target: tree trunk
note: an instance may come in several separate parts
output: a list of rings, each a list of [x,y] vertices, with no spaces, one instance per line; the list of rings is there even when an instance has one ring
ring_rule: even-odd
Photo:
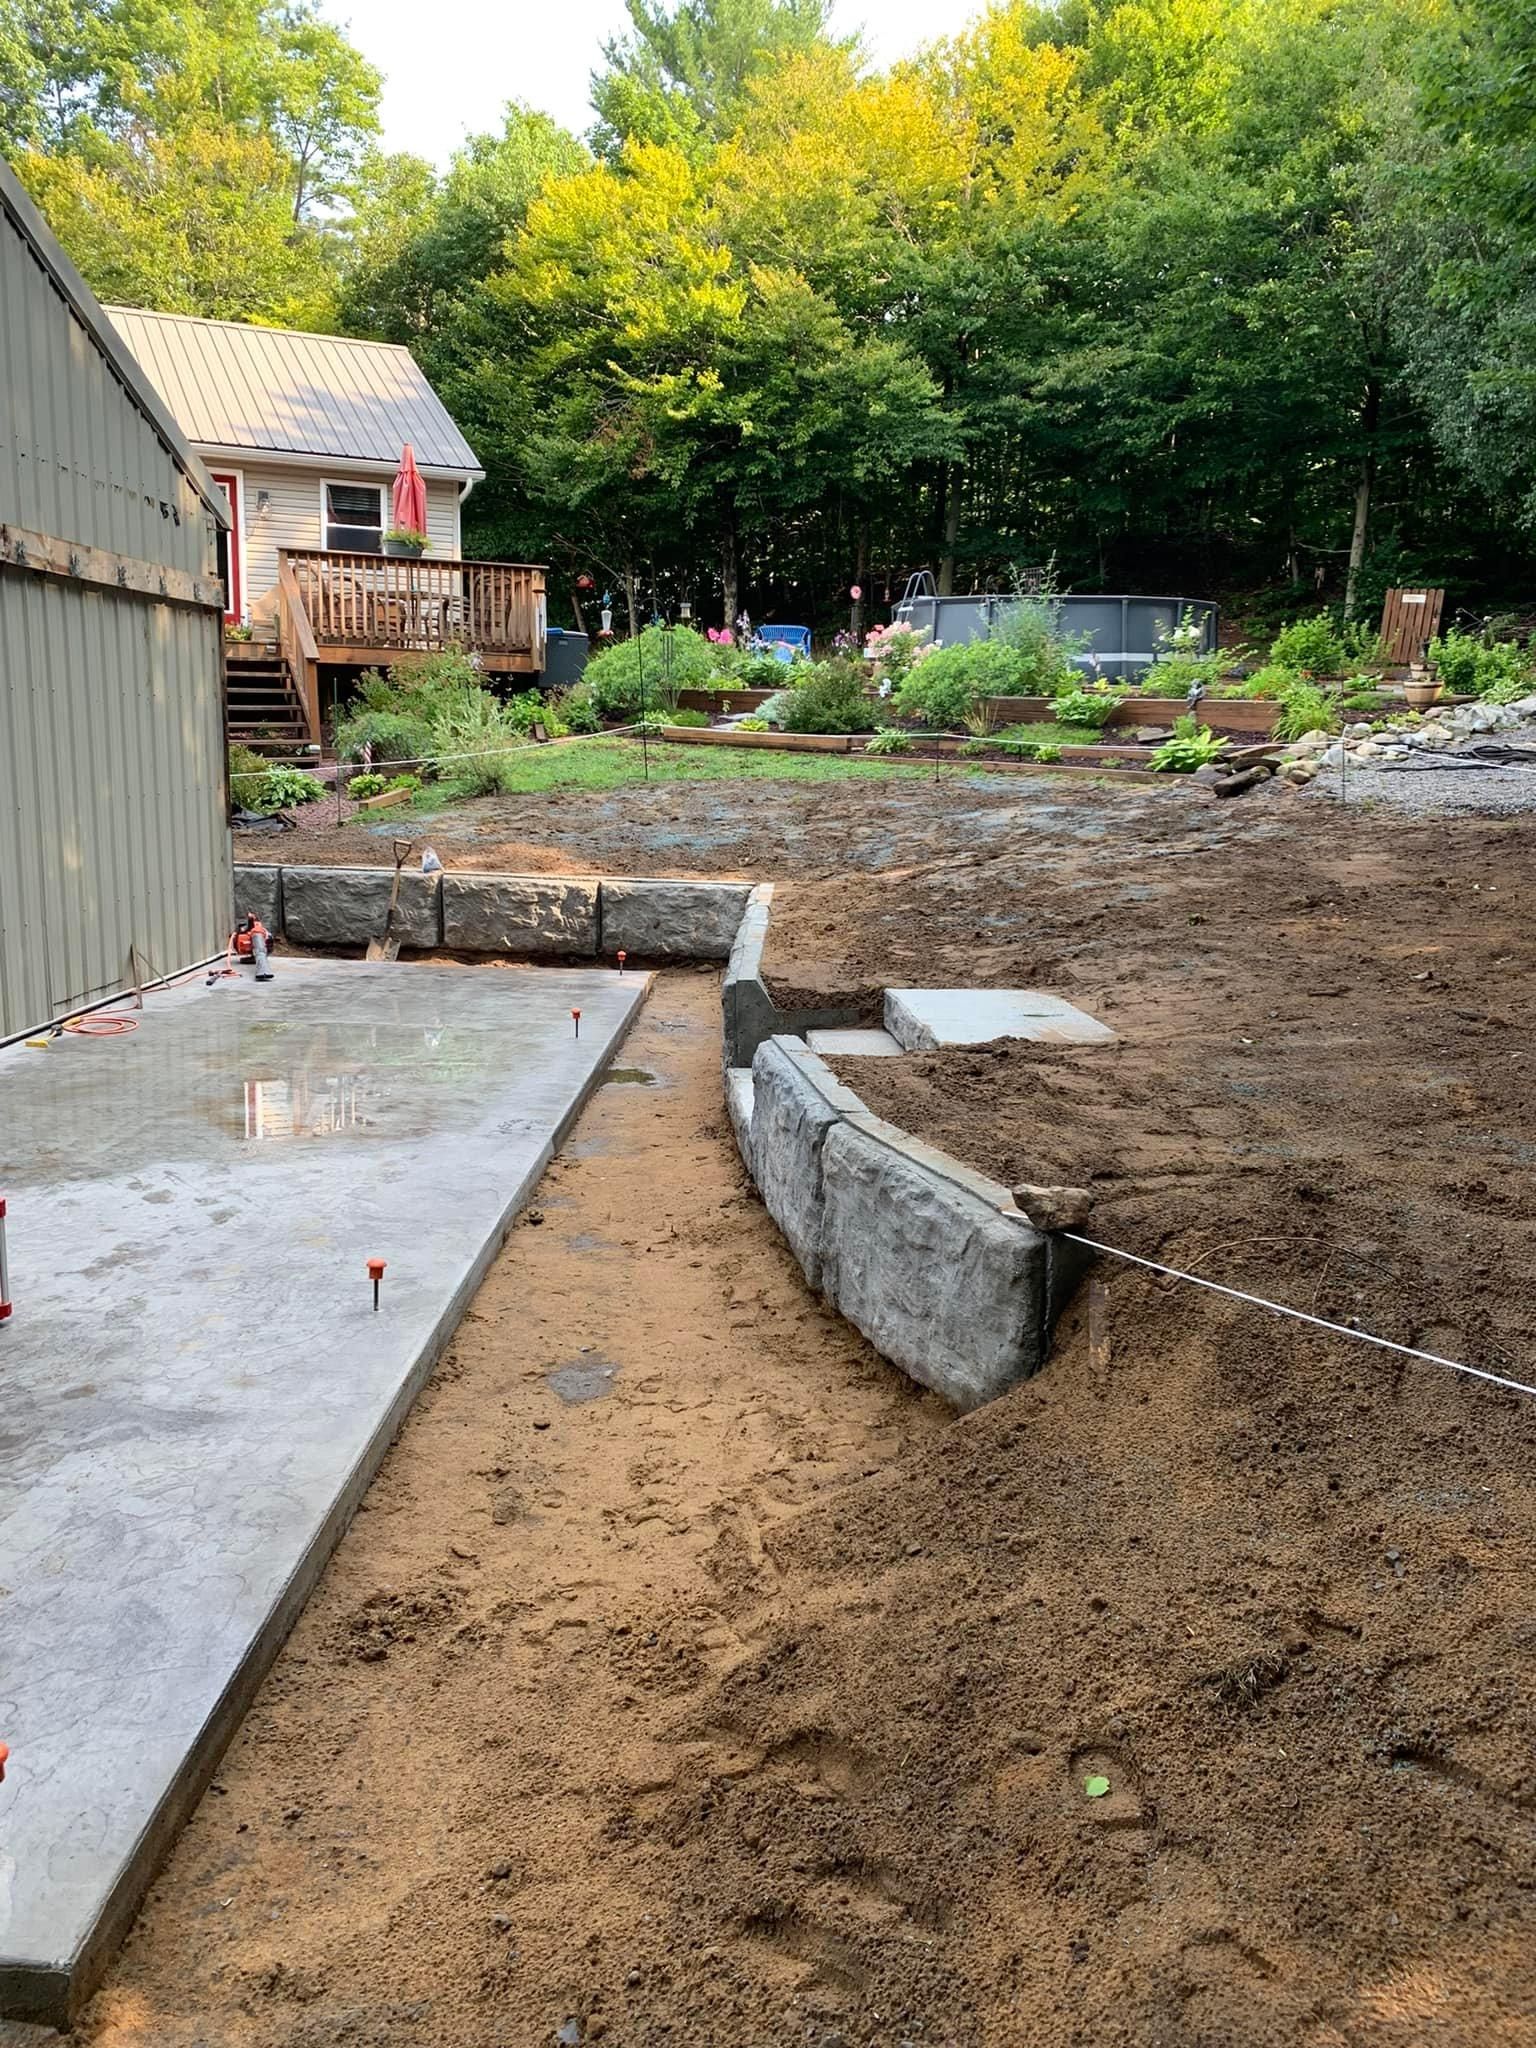
[[[962,467],[950,462],[945,469],[945,502],[942,551],[937,582],[939,596],[953,595],[956,545],[959,531]]]
[[[624,569],[624,585],[628,619],[629,634],[631,638],[637,637],[640,630],[637,591],[637,581],[632,565],[626,562]]]
[[[1344,614],[1347,620],[1355,615],[1359,579],[1367,551],[1372,496],[1376,463],[1376,441],[1380,404],[1380,387],[1373,377],[1367,384],[1361,418],[1365,441],[1358,478],[1344,601]]]
[[[868,517],[861,517],[858,526],[856,555],[855,584],[861,594],[852,600],[851,629],[855,641],[861,646],[864,638],[865,592],[868,579],[870,530]]]
[[[739,557],[737,523],[733,511],[727,515],[723,525],[721,540],[721,558],[723,591],[724,627],[734,633],[739,607]]]

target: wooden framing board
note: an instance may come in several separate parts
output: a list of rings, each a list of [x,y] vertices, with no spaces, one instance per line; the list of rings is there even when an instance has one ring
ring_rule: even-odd
[[[55,576],[154,600],[200,607],[224,613],[225,597],[221,581],[60,538],[8,523],[0,523],[0,563],[39,574]]]

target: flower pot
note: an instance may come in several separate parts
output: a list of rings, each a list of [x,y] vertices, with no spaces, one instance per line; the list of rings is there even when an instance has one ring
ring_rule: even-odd
[[[387,557],[417,559],[424,555],[424,546],[386,538],[383,542],[383,552]]]
[[[1417,713],[1425,711],[1439,700],[1443,686],[1439,678],[1430,675],[1409,678],[1404,684],[1404,692],[1409,708]]]

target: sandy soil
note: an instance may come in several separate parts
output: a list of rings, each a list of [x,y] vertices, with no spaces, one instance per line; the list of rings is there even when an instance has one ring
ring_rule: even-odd
[[[909,1389],[813,1303],[735,1166],[720,1104],[713,980],[666,976],[624,1059],[657,1079],[605,1088],[498,1266],[281,1660],[80,2035],[98,2048],[531,2048],[564,2037],[641,2048],[1524,2048],[1536,2042],[1536,1403],[1106,1264],[1082,1291],[1042,1377],[961,1423]],[[1050,987],[1108,1018],[1122,1046],[1086,1055],[1007,1047],[844,1066],[870,1103],[1002,1176],[1089,1178],[1108,1240],[1520,1378],[1536,1379],[1530,930],[1536,849],[1518,825],[1417,826],[1290,801],[1010,791],[907,826],[843,786],[794,823],[820,850],[778,896],[769,966],[786,989],[1013,981]],[[550,1373],[613,1368],[602,1398],[565,1405]],[[753,847],[770,822],[753,808],[715,817]]]
[[[708,1804],[724,1784],[759,1790],[765,1801],[823,1798],[839,1752],[812,1720],[758,1740],[699,1732],[701,1704],[760,1656],[760,1614],[778,1579],[770,1550],[783,1522],[947,1433],[947,1410],[892,1372],[810,1295],[741,1172],[720,1103],[718,976],[674,971],[659,982],[625,1049],[498,1260],[164,1872],[128,1945],[76,2034],[99,2048],[471,2048],[545,2044],[573,2017],[586,2041],[699,2040],[688,2016],[708,1913],[689,1931],[702,1868],[680,1886],[667,1814]],[[734,1975],[746,1982],[759,1958],[776,2003],[782,1968],[772,1931],[742,1932]]]

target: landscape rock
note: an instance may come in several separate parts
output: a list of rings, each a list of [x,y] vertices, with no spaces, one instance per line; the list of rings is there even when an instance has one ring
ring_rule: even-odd
[[[750,891],[750,885],[636,880],[602,881],[600,885],[601,951],[608,958],[621,949],[634,958],[729,959]]]
[[[333,867],[284,867],[282,888],[285,937],[296,943],[316,945],[366,945],[370,940],[383,937],[394,877],[392,870]],[[441,944],[439,874],[425,876],[404,870],[392,930],[399,942],[415,948]]]
[[[441,878],[443,943],[454,950],[522,955],[596,956],[598,923],[598,882],[564,877],[521,877],[448,872]]]

